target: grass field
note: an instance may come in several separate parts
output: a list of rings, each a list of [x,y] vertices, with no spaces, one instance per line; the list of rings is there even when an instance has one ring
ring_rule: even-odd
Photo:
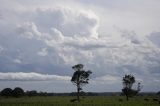
[[[76,102],[70,102],[70,100],[75,98],[76,97],[64,96],[57,96],[59,97],[54,96],[52,97],[31,97],[13,98],[0,98],[0,106],[160,106],[159,101],[160,101],[160,97],[147,96],[149,97],[142,96],[130,98],[128,102],[127,100],[126,102],[125,97],[119,96],[93,96],[81,97],[81,101],[80,103]],[[149,100],[144,100],[146,98]],[[159,100],[154,100],[155,98]]]

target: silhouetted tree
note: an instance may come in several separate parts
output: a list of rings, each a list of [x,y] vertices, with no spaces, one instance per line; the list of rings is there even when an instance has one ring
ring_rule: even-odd
[[[24,96],[24,90],[22,88],[18,87],[17,87],[12,91],[12,95],[15,97],[19,97]]]
[[[135,82],[135,77],[132,75],[125,75],[123,78],[123,87],[122,91],[125,96],[126,96],[126,100],[128,101],[129,97],[131,97],[137,94],[141,89],[140,83],[138,83],[137,90],[132,89],[132,87]]]
[[[78,65],[74,65],[72,68],[75,72],[74,71],[73,75],[71,79],[71,81],[75,86],[76,84],[77,90],[77,100],[80,101],[79,95],[80,93],[81,90],[82,92],[82,86],[88,84],[90,74],[93,73],[89,70],[87,71],[82,68],[84,67],[83,64],[76,64]]]
[[[12,89],[10,88],[6,88],[1,91],[1,96],[3,96],[7,97],[12,96]]]

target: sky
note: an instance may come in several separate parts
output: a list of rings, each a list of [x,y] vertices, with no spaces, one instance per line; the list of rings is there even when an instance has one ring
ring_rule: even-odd
[[[121,91],[122,87],[122,79],[125,74],[131,74],[135,76],[136,82],[133,87],[135,90],[138,82],[142,83],[142,92],[156,92],[160,91],[160,13],[160,0],[84,0],[0,0],[0,90],[1,90],[7,87],[13,88],[18,86],[26,90],[32,90],[52,92],[74,92],[76,88],[70,81],[74,71],[71,66],[79,63],[84,64],[84,69],[88,70],[92,70],[92,73],[89,84],[83,87],[85,92],[114,92]]]

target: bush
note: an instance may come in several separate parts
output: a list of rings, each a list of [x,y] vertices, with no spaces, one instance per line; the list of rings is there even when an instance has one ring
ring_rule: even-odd
[[[160,91],[156,93],[158,94],[156,95],[160,95]]]
[[[26,95],[30,97],[33,96],[37,96],[38,94],[36,90],[31,90],[33,91],[28,91],[27,90]]]
[[[10,88],[6,88],[1,91],[1,96],[3,96],[7,97],[12,96],[12,91],[14,91]]]
[[[17,97],[25,96],[24,95],[24,90],[22,88],[16,87],[12,92],[12,96]]]

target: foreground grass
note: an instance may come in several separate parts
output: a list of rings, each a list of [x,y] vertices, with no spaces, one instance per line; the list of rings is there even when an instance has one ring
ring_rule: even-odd
[[[32,97],[14,98],[0,98],[0,106],[160,106],[159,102],[160,101],[160,97],[155,97],[151,96],[149,97],[141,96],[132,98],[128,101],[125,100],[125,97],[119,96],[93,96],[81,97],[81,101],[80,103],[76,102],[70,102],[70,100],[75,98],[76,97],[66,96],[61,96],[55,97],[57,96],[53,96],[51,97]],[[155,98],[159,99],[158,100],[158,101],[154,101]],[[143,100],[146,98],[149,100],[147,101]]]

